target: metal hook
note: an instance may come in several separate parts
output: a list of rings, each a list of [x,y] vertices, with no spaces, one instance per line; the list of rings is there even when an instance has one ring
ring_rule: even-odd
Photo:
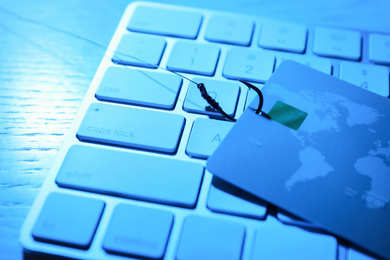
[[[242,83],[245,84],[248,88],[252,89],[258,94],[259,98],[259,104],[257,110],[254,112],[257,114],[259,114],[267,118],[267,119],[271,119],[271,118],[268,114],[261,110],[263,106],[264,100],[263,94],[262,93],[260,89],[249,83],[241,80],[238,80]]]

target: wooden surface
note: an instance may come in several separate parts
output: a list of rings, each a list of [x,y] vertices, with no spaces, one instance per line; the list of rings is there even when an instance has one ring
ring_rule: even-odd
[[[37,0],[0,0],[0,259],[22,259],[22,250],[18,242],[19,229],[48,171],[97,68],[105,50],[76,37],[53,30],[41,24],[50,25],[90,39],[104,46],[108,44],[126,5],[127,1],[97,0],[66,0],[59,1]],[[310,22],[386,32],[390,33],[390,2],[386,0],[353,0],[305,1],[275,0],[259,0],[229,1],[223,0],[207,1],[201,0],[193,1],[167,0],[158,2],[173,3],[192,6],[203,6],[207,8],[222,10],[237,10],[242,13],[256,14],[277,19],[299,22]]]

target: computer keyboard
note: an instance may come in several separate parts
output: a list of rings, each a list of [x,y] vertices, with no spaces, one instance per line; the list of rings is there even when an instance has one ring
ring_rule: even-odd
[[[389,97],[390,35],[349,29],[287,23],[249,16],[199,9],[142,2],[135,2],[128,6],[94,78],[62,148],[23,226],[20,239],[27,256],[55,256],[78,259],[303,259],[345,260],[373,259],[313,225],[287,215],[263,201],[211,175],[205,168],[206,160],[221,142],[234,124],[209,106],[201,96],[195,83],[204,83],[210,95],[217,100],[227,114],[238,119],[256,94],[237,80],[244,80],[261,87],[284,60],[293,60],[349,82],[385,97]]]

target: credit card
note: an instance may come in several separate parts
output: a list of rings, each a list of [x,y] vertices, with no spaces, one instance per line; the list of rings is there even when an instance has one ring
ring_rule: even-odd
[[[274,205],[287,212],[312,223],[330,233],[348,241],[358,248],[369,252],[378,257],[390,260],[390,100],[361,88],[292,61],[285,61],[275,72],[261,90],[264,97],[263,111],[271,116],[271,120],[254,112],[259,101],[255,99],[242,115],[207,162],[207,169],[216,176]]]

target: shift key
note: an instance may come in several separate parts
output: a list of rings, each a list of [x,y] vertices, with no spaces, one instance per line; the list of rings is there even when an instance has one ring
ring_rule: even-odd
[[[204,168],[202,164],[174,159],[122,151],[77,145],[73,145],[69,150],[56,178],[56,182],[60,187],[85,191],[121,197],[188,208],[194,208],[196,204],[204,172]]]
[[[184,116],[162,112],[108,104],[98,103],[92,103],[88,109],[77,133],[77,137],[82,141],[87,141],[128,147],[140,149],[149,150],[166,153],[175,153],[178,145],[185,122]]]

